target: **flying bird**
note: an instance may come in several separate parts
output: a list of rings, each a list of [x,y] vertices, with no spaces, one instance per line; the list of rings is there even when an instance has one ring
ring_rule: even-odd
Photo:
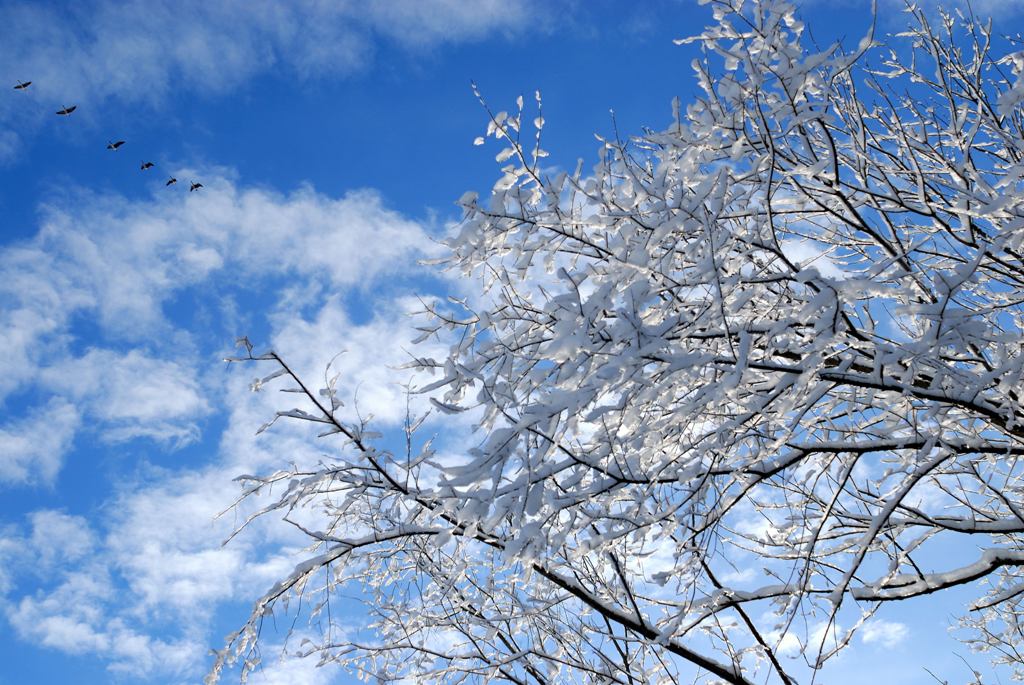
[[[63,106],[62,109],[56,112],[57,115],[65,116],[69,115],[77,109],[77,105],[74,105],[70,107]]]
[[[12,88],[18,90],[25,90],[33,83],[31,81],[22,82],[19,80],[17,85]]]
[[[191,182],[190,188],[190,192],[196,191],[203,187],[204,186],[200,183],[196,182]]]
[[[165,184],[165,186],[170,186],[177,183],[177,179],[173,177],[171,177]]]
[[[141,164],[140,169],[143,171],[147,170],[155,166],[153,162],[146,161]]]
[[[115,142],[108,142],[107,149],[113,151],[115,151],[127,142],[123,140],[119,140]]]

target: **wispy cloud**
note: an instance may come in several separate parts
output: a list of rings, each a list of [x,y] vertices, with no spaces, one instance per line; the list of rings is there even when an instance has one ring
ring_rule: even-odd
[[[19,483],[31,481],[52,482],[60,469],[66,454],[71,448],[75,433],[80,423],[80,412],[68,401],[56,397],[37,407],[27,416],[0,424],[0,483]]]
[[[904,641],[909,635],[909,627],[903,623],[881,619],[873,619],[866,622],[860,630],[860,639],[866,644],[876,643],[883,647],[891,647]]]
[[[452,0],[391,0],[320,2],[313,0],[229,0],[221,3],[198,0],[137,0],[126,2],[97,0],[75,4],[0,3],[0,25],[4,26],[4,39],[0,44],[0,61],[12,78],[34,81],[31,90],[0,100],[0,124],[9,123],[18,131],[31,131],[61,103],[83,105],[77,115],[89,118],[107,102],[159,104],[175,89],[211,94],[228,92],[255,76],[273,69],[303,79],[346,75],[369,66],[380,39],[415,52],[442,44],[477,40],[494,35],[512,35],[535,23],[545,4],[531,0],[486,0],[469,3]],[[20,138],[10,130],[0,132],[0,161],[15,155]]]
[[[302,469],[323,460],[322,446],[311,440],[309,427],[296,422],[277,424],[270,434],[255,435],[255,428],[282,407],[278,393],[252,393],[244,369],[232,375],[216,401],[226,412],[226,430],[203,466],[127,479],[103,507],[106,516],[98,522],[47,509],[28,516],[28,529],[11,549],[0,548],[8,563],[33,590],[18,594],[16,578],[7,580],[9,596],[4,613],[19,638],[71,654],[90,653],[116,671],[167,682],[175,678],[192,679],[206,667],[206,650],[222,637],[209,632],[218,610],[234,602],[255,598],[297,563],[302,541],[291,527],[272,519],[261,520],[225,547],[220,544],[246,515],[248,508],[217,517],[239,494],[232,477],[244,472],[264,472],[291,463]],[[358,392],[362,414],[376,413],[385,424],[401,421],[404,402],[398,374],[388,369],[402,360],[401,342],[412,336],[403,310],[411,302],[399,301],[365,323],[354,324],[335,299],[330,299],[307,319],[297,312],[275,314],[271,344],[303,368],[320,369],[343,339],[355,354],[340,356],[335,367],[347,380],[359,376],[365,383]],[[327,682],[331,671],[314,669],[315,661],[271,660],[262,675],[270,684],[301,676],[302,682]],[[52,540],[67,537],[74,543],[55,553]],[[349,403],[358,390],[351,382],[341,390]]]
[[[234,513],[216,518],[239,495],[234,476],[277,469],[287,463],[309,466],[325,458],[305,424],[281,422],[260,437],[254,430],[283,406],[279,392],[252,393],[249,379],[270,371],[254,367],[225,374],[220,358],[228,340],[209,340],[243,318],[231,298],[251,298],[243,310],[262,312],[263,343],[279,351],[313,383],[332,356],[346,410],[396,426],[405,416],[402,365],[414,333],[408,315],[422,304],[396,287],[414,271],[416,260],[438,249],[421,225],[387,208],[378,193],[362,190],[334,199],[305,186],[287,194],[242,187],[230,174],[205,170],[202,195],[154,193],[141,201],[77,190],[52,198],[41,211],[39,232],[32,239],[0,249],[0,330],[17,331],[0,361],[0,396],[22,412],[0,427],[0,483],[52,482],[86,426],[102,446],[143,438],[176,446],[201,437],[202,419],[216,413],[221,434],[205,436],[196,466],[166,469],[140,464],[105,496],[98,519],[45,509],[8,524],[0,551],[0,609],[19,639],[71,654],[87,653],[137,680],[192,681],[206,667],[206,651],[223,637],[209,632],[221,608],[257,596],[295,564],[299,546],[293,530],[282,522],[261,521],[226,547],[221,546],[239,520]],[[324,683],[331,672],[288,660],[265,668],[266,682],[286,682],[293,676]],[[181,313],[204,304],[211,307],[206,319]],[[444,354],[440,342],[419,354]],[[31,406],[24,398],[44,398]],[[56,549],[54,539],[70,541]],[[351,295],[359,294],[354,314]]]
[[[82,356],[65,358],[41,369],[39,376],[40,386],[73,402],[77,408],[96,420],[102,429],[101,436],[109,442],[120,442],[141,436],[164,442],[182,444],[197,438],[198,428],[194,421],[209,410],[193,368],[186,362],[155,358],[137,349],[122,353],[111,350],[91,349]]]
[[[191,196],[157,194],[141,201],[77,191],[55,198],[43,209],[40,230],[32,240],[0,249],[0,337],[5,353],[0,359],[0,403],[12,393],[30,390],[45,399],[0,424],[0,482],[53,481],[83,416],[101,439],[111,443],[145,436],[172,446],[188,443],[198,436],[198,422],[211,409],[201,390],[203,365],[195,332],[167,315],[167,308],[180,297],[213,310],[216,318],[233,307],[229,296],[216,294],[241,282],[250,297],[268,297],[268,313],[274,311],[274,300],[319,297],[325,289],[364,288],[382,275],[402,276],[418,258],[437,249],[419,225],[386,208],[377,194],[364,190],[333,199],[305,187],[288,194],[239,187],[229,177],[206,173],[207,194]],[[94,322],[88,349],[79,349],[80,322]],[[259,294],[268,282],[292,281],[277,294]],[[25,438],[37,431],[46,436],[41,440]],[[218,333],[226,340],[238,330]]]

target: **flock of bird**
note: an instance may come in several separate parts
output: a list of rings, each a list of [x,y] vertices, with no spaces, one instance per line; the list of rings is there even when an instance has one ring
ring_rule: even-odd
[[[62,105],[60,110],[56,111],[56,115],[68,117],[77,109],[77,105],[68,106]],[[107,145],[107,150],[112,151],[117,151],[127,142],[123,140],[109,141]],[[18,91],[25,91],[31,86],[32,81],[19,81],[13,88]],[[142,161],[140,168],[141,171],[146,171],[154,167],[155,163],[148,161]],[[203,187],[202,183],[194,181],[190,181],[190,192],[196,191]],[[165,186],[172,186],[179,181],[173,176],[166,181]]]

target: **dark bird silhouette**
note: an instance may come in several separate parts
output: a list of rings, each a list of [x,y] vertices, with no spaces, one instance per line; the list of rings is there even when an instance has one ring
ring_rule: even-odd
[[[72,105],[74,106],[68,107],[64,106],[62,109],[56,112],[57,115],[65,116],[69,115],[77,109],[77,105]]]
[[[19,80],[17,85],[12,88],[18,90],[25,90],[33,83],[31,81],[22,82]]]
[[[147,170],[155,166],[153,162],[146,161],[141,164],[140,169],[143,171]]]
[[[200,183],[196,182],[191,182],[190,188],[190,192],[196,191],[203,187],[204,186]]]
[[[114,142],[109,142],[107,146],[107,150],[115,151],[125,144],[126,141],[122,140]]]
[[[169,186],[177,183],[177,179],[173,177],[171,177],[164,185]]]

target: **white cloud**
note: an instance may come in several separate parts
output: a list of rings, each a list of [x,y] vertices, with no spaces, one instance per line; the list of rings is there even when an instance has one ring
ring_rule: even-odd
[[[18,532],[14,525],[0,525],[0,601],[14,588],[16,572],[15,565],[19,558],[24,557],[25,553],[22,539],[18,536]]]
[[[108,445],[141,437],[177,445],[197,437],[201,419],[223,406],[228,424],[202,465],[168,472],[142,462],[137,473],[120,481],[92,524],[69,513],[44,509],[28,515],[24,530],[9,531],[16,544],[0,544],[0,591],[8,596],[1,608],[19,639],[72,654],[87,654],[134,678],[193,680],[208,665],[207,650],[222,639],[208,630],[224,605],[257,597],[297,563],[301,542],[294,529],[269,517],[223,548],[220,544],[257,502],[215,519],[239,495],[235,475],[324,459],[308,425],[283,421],[269,434],[254,436],[256,428],[293,396],[248,391],[248,380],[263,368],[224,370],[209,330],[180,316],[181,303],[209,304],[211,318],[227,312],[232,327],[244,322],[235,298],[252,297],[266,311],[267,339],[315,382],[327,361],[343,347],[350,351],[335,362],[350,401],[360,378],[359,408],[392,423],[402,420],[405,402],[394,367],[408,361],[402,346],[415,334],[405,313],[420,306],[416,299],[392,299],[396,284],[410,276],[415,260],[438,249],[419,225],[385,208],[379,196],[367,190],[332,199],[305,187],[288,194],[238,187],[228,174],[203,173],[208,192],[200,196],[156,192],[141,202],[77,191],[53,199],[44,209],[37,236],[0,250],[0,327],[9,345],[0,363],[0,396],[25,414],[0,426],[0,482],[53,481],[83,425]],[[321,682],[330,672],[288,660],[263,669],[268,682],[287,682],[295,672],[306,682]],[[345,294],[356,292],[365,308],[358,321],[344,309]],[[216,291],[237,281],[247,286],[223,299]],[[25,408],[21,397],[50,396],[35,408]]]
[[[395,39],[404,45],[421,47],[437,43],[480,39],[495,31],[511,34],[525,28],[532,19],[534,29],[539,24],[541,4],[527,0],[479,0],[469,4],[461,0],[371,0],[366,6],[366,19],[375,29]]]
[[[259,280],[269,275],[315,275],[336,287],[360,284],[383,273],[401,272],[416,255],[433,247],[418,225],[385,208],[379,196],[371,191],[355,191],[335,200],[305,186],[287,195],[256,189],[241,190],[230,179],[210,173],[202,175],[207,192],[200,197],[156,193],[151,199],[133,202],[122,197],[75,193],[53,199],[43,210],[42,226],[34,240],[0,250],[4,265],[0,270],[0,291],[12,304],[2,310],[18,333],[9,345],[21,361],[32,361],[29,350],[40,336],[60,331],[73,313],[93,309],[106,333],[118,339],[159,339],[169,331],[162,307],[180,291],[203,282],[226,268],[239,278]],[[195,171],[181,170],[175,174],[195,176]]]
[[[39,231],[33,238],[0,248],[0,401],[14,410],[0,427],[0,482],[53,481],[78,432],[87,430],[111,450],[140,437],[177,447],[198,437],[204,420],[220,410],[227,423],[219,440],[207,439],[209,450],[198,466],[157,468],[144,455],[130,475],[123,474],[90,519],[51,509],[34,512],[11,533],[18,544],[0,543],[0,608],[19,639],[67,653],[87,654],[136,679],[193,681],[208,664],[207,650],[223,637],[209,633],[221,609],[257,597],[298,562],[300,540],[292,528],[269,517],[224,547],[220,544],[258,501],[215,520],[239,493],[234,476],[325,459],[309,425],[285,421],[258,438],[254,430],[296,396],[249,392],[248,380],[264,368],[223,369],[218,348],[253,323],[265,331],[262,336],[315,382],[334,353],[349,350],[334,362],[349,412],[358,385],[358,409],[392,425],[404,419],[405,399],[398,382],[409,375],[393,369],[409,360],[402,348],[414,335],[407,314],[421,304],[394,294],[411,276],[416,260],[438,249],[420,225],[387,208],[375,192],[363,190],[332,198],[305,186],[289,193],[241,187],[229,171],[182,169],[171,171],[180,178],[202,178],[203,193],[169,192],[158,183],[142,201],[72,189],[51,198],[41,209]],[[262,670],[266,682],[324,682],[331,671],[313,669],[314,661],[285,661]],[[386,30],[397,36],[406,29],[397,21]],[[345,309],[358,294],[358,313]],[[33,409],[24,398],[42,397]],[[396,10],[379,6],[382,16]]]
[[[149,483],[137,483],[106,505],[107,519],[92,526],[84,518],[50,510],[36,511],[28,517],[31,531],[24,539],[13,535],[16,549],[0,546],[4,564],[34,580],[37,589],[9,600],[3,611],[19,639],[71,654],[86,654],[106,662],[110,670],[166,682],[170,676],[193,678],[206,667],[208,649],[221,638],[207,633],[213,614],[223,602],[256,597],[282,572],[295,564],[294,547],[261,552],[261,533],[223,549],[219,544],[232,528],[230,519],[214,521],[212,516],[237,493],[228,473],[214,466]],[[0,589],[12,590],[15,579],[7,579]]]
[[[192,639],[162,640],[129,628],[121,618],[105,619],[94,601],[103,597],[111,588],[94,586],[103,581],[90,574],[81,573],[72,577],[52,594],[43,593],[23,598],[8,613],[7,618],[21,639],[72,654],[87,654],[109,660],[111,670],[138,676],[147,676],[154,673],[179,674],[194,670],[195,664],[203,662],[205,650]]]
[[[40,385],[73,401],[79,409],[88,412],[103,427],[102,436],[110,442],[119,442],[139,437],[183,444],[198,437],[197,418],[209,411],[209,406],[192,368],[187,363],[155,358],[137,349],[122,354],[112,350],[90,349],[84,356],[64,359],[40,371]]]
[[[352,287],[365,289],[384,275],[405,277],[416,259],[437,249],[419,225],[386,208],[377,194],[363,190],[332,199],[306,186],[288,194],[239,187],[225,175],[208,172],[202,175],[208,192],[199,197],[160,193],[140,202],[77,191],[53,199],[43,208],[41,229],[32,240],[0,248],[0,342],[5,353],[0,359],[0,403],[12,393],[32,388],[54,398],[0,425],[0,481],[53,480],[83,415],[101,438],[112,443],[144,436],[177,447],[198,437],[198,420],[209,412],[207,367],[198,355],[195,335],[165,312],[170,302],[191,292],[200,307],[231,310],[231,303],[220,301],[214,283],[230,274],[258,294],[268,278],[284,278],[289,285],[280,296],[304,307],[317,301],[325,287],[337,292]],[[76,352],[77,320],[93,320],[102,345]],[[366,399],[380,398],[378,385],[370,385]],[[347,332],[336,326],[328,333],[340,340]]]
[[[847,278],[849,274],[843,270],[838,261],[830,256],[823,247],[811,240],[802,240],[793,239],[782,241],[782,251],[788,259],[798,264],[803,269],[814,268],[822,275],[828,278],[839,280]]]
[[[29,516],[31,532],[15,560],[18,569],[39,569],[37,580],[44,586],[13,600],[5,613],[19,638],[69,653],[88,653],[108,663],[110,669],[149,679],[194,678],[207,666],[206,649],[219,646],[220,635],[210,635],[209,627],[219,609],[229,603],[253,600],[296,565],[304,541],[291,527],[271,517],[261,520],[225,547],[220,544],[253,507],[267,500],[252,501],[216,520],[215,515],[231,505],[239,490],[232,478],[242,472],[260,472],[296,464],[304,467],[324,459],[324,444],[311,439],[315,432],[306,423],[281,421],[271,432],[255,436],[255,428],[294,397],[273,392],[252,393],[247,382],[256,368],[233,369],[216,404],[229,408],[228,424],[210,464],[173,473],[154,470],[141,480],[125,481],[120,492],[105,503],[103,520],[90,526],[83,518],[45,509]],[[376,412],[382,420],[394,423],[402,420],[405,403],[400,387],[392,381],[404,375],[389,368],[405,360],[400,344],[412,336],[404,310],[414,307],[414,300],[376,300],[377,315],[360,324],[354,323],[336,299],[330,298],[307,318],[293,310],[279,309],[272,318],[272,340],[313,381],[341,343],[352,352],[339,358],[337,368],[345,378],[365,378],[359,401],[364,413]],[[252,682],[328,682],[335,670],[314,668],[317,660],[274,659],[274,647],[266,647],[267,662]],[[53,539],[66,536],[76,542],[66,548],[51,549]],[[354,392],[354,384],[346,384],[343,393]]]
[[[220,543],[230,532],[229,521],[214,522],[215,515],[228,505],[237,491],[227,473],[220,469],[206,469],[170,477],[117,498],[116,513],[108,523],[109,528],[103,556],[125,579],[130,589],[131,607],[142,614],[151,613],[203,620],[209,616],[216,603],[233,597],[239,584],[244,584],[247,546],[220,547]]]
[[[801,655],[817,655],[821,649],[825,654],[834,650],[843,638],[844,630],[841,625],[824,621],[819,621],[807,627],[807,632],[803,633],[795,627],[780,636],[779,631],[772,631],[769,636],[770,640],[775,642],[777,653],[788,658],[796,658]]]
[[[30,89],[0,101],[0,121],[15,121],[15,130],[30,131],[53,118],[53,112],[62,104],[79,104],[78,118],[97,119],[105,100],[158,104],[174,88],[210,93],[226,93],[253,76],[276,68],[300,78],[344,75],[364,68],[373,61],[376,38],[385,37],[402,47],[419,50],[445,43],[479,40],[494,34],[513,34],[531,25],[544,4],[531,0],[486,0],[469,3],[452,0],[295,1],[273,0],[206,2],[202,0],[97,0],[73,5],[6,2],[0,5],[0,23],[5,29],[0,48],[0,61],[12,79],[32,80]],[[14,155],[19,147],[18,135],[6,131],[0,138],[0,163]]]
[[[21,483],[39,480],[45,483],[51,483],[59,471],[65,455],[71,448],[74,435],[80,421],[79,411],[66,400],[55,398],[45,404],[34,407],[27,416],[0,425],[0,483]]]
[[[888,621],[881,619],[873,619],[866,622],[859,630],[861,641],[866,644],[877,643],[885,647],[890,647],[900,643],[909,636],[909,628],[904,623]]]
[[[96,543],[93,533],[87,521],[82,517],[69,515],[63,512],[54,510],[39,510],[30,514],[31,536],[28,542],[36,556],[35,561],[40,570],[46,570],[57,562],[72,563],[77,562],[93,551]]]
[[[280,646],[270,645],[262,650],[265,655],[260,667],[250,675],[249,682],[255,685],[292,685],[299,682],[305,685],[326,685],[332,682],[341,669],[335,664],[318,665],[320,660],[314,656],[304,658],[298,657],[282,650]],[[292,639],[296,643],[300,641],[301,636]]]
[[[351,419],[356,420],[356,409],[363,418],[373,415],[377,421],[397,425],[405,419],[406,397],[402,383],[410,381],[411,373],[399,371],[398,367],[411,361],[411,340],[415,334],[411,314],[422,309],[422,304],[416,298],[410,297],[391,301],[381,306],[377,316],[362,325],[354,325],[341,303],[331,298],[314,318],[307,320],[283,311],[274,316],[278,333],[274,336],[273,347],[283,353],[302,377],[323,385],[325,363],[332,359],[330,375],[338,374],[338,395],[350,408]],[[443,355],[447,350],[438,344],[425,344],[415,347],[416,356]]]

